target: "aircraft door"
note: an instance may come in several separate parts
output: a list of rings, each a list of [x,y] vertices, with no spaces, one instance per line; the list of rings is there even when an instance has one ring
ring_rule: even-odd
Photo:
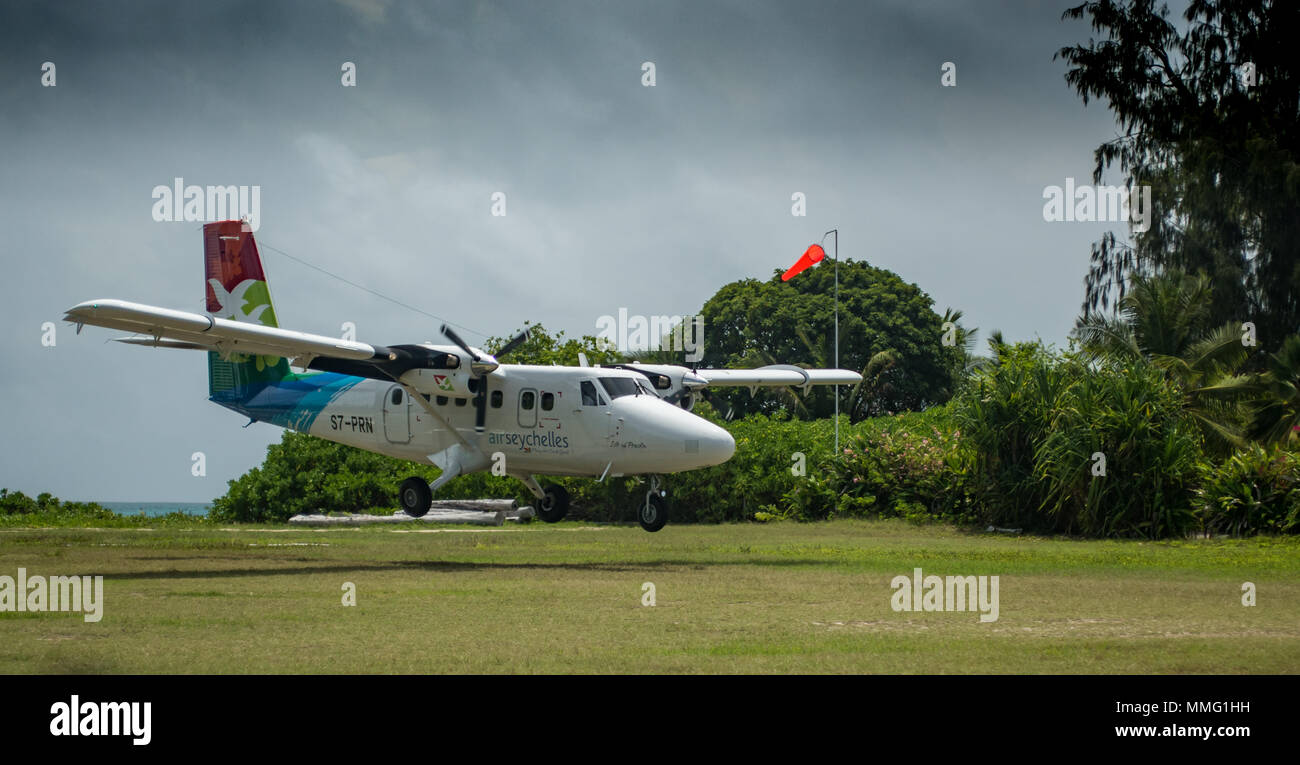
[[[538,398],[536,389],[527,388],[520,391],[518,402],[518,422],[521,427],[530,428],[537,427],[537,416]]]
[[[408,443],[411,437],[410,430],[409,410],[410,404],[409,397],[404,389],[398,385],[393,385],[385,395],[383,410],[384,431],[386,439],[392,443]]]

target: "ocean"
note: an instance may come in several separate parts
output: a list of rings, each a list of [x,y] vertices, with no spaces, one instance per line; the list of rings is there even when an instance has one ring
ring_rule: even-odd
[[[160,502],[98,502],[101,506],[118,514],[125,515],[135,515],[160,516],[179,511],[189,515],[206,515],[211,507],[210,503]]]

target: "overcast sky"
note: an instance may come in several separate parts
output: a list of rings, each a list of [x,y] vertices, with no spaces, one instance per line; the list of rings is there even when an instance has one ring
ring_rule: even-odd
[[[6,2],[0,12],[0,207],[6,299],[0,309],[0,384],[7,420],[0,455],[0,486],[76,499],[207,502],[260,460],[281,432],[206,402],[206,358],[199,353],[138,348],[104,342],[122,333],[89,327],[79,336],[60,323],[55,347],[43,347],[41,326],[81,300],[111,297],[189,310],[202,310],[201,227],[195,222],[154,222],[152,190],[181,176],[187,184],[261,186],[259,239],[281,326],[335,336],[350,320],[362,342],[397,343],[435,339],[439,324],[287,259],[267,245],[467,328],[471,344],[536,321],[571,335],[594,334],[601,314],[693,314],[722,284],[783,269],[829,228],[840,229],[840,255],[893,270],[982,331],[1063,343],[1081,303],[1090,243],[1117,224],[1043,222],[1043,187],[1091,177],[1093,148],[1115,133],[1105,105],[1082,107],[1053,52],[1090,36],[1086,23],[1059,20],[1066,2],[758,2],[467,2],[420,4],[379,1],[178,3]],[[207,477],[190,475],[194,451],[207,454]],[[957,87],[941,86],[943,62],[955,63]],[[341,66],[356,64],[356,87],[341,86]],[[790,214],[794,192],[806,194],[807,216]],[[55,63],[56,86],[42,87],[42,64]],[[506,194],[506,216],[491,215],[493,193]],[[655,64],[655,87],[643,87],[643,62]]]

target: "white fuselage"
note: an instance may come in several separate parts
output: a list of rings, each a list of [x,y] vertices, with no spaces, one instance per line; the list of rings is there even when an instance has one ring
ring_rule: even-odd
[[[637,379],[636,373],[592,367],[502,365],[485,379],[489,380],[483,430],[476,430],[476,406],[473,398],[431,395],[428,402],[441,418],[488,459],[504,460],[503,468],[510,474],[543,474],[588,476],[654,474],[676,472],[721,464],[734,454],[734,441],[727,431],[648,392],[613,397],[599,378]],[[324,406],[307,430],[310,435],[412,461],[428,463],[432,457],[460,441],[401,385],[363,378]],[[583,381],[590,383],[584,401]]]

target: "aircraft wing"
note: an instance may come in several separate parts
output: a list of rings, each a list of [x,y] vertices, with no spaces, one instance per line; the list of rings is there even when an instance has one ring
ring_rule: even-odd
[[[859,373],[841,369],[806,369],[791,365],[773,365],[752,369],[696,369],[694,375],[704,380],[708,387],[776,387],[788,386],[805,387],[813,385],[854,385],[862,379]]]
[[[675,401],[688,391],[709,387],[780,387],[791,386],[805,388],[814,385],[855,385],[862,379],[859,373],[841,369],[806,369],[792,365],[772,365],[750,369],[699,369],[693,371],[683,366],[631,362],[611,366],[639,372],[647,377],[657,391],[666,391],[662,395]]]
[[[122,342],[163,347],[208,350],[224,354],[234,353],[283,357],[292,360],[296,365],[305,367],[317,357],[347,361],[391,360],[392,351],[386,347],[221,318],[118,300],[107,299],[83,302],[67,310],[64,320],[82,325],[86,324],[136,333],[148,337],[124,338]]]

